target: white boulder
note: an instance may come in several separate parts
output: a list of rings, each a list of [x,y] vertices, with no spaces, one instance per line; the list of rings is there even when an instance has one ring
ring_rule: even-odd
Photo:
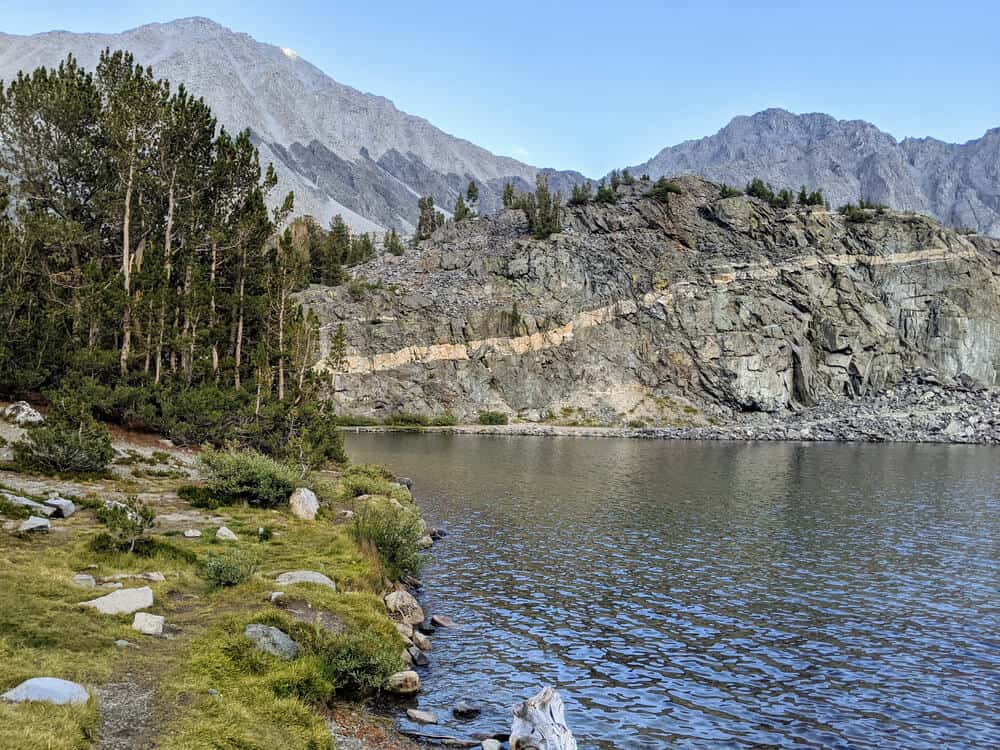
[[[151,607],[154,601],[152,589],[148,587],[125,589],[120,589],[99,598],[81,603],[81,606],[91,607],[104,614],[112,615],[129,614]]]
[[[307,488],[297,488],[290,497],[289,502],[289,507],[292,514],[296,517],[302,520],[315,520],[319,507],[319,502],[317,497],[313,491]]]
[[[82,685],[62,679],[49,677],[37,677],[26,680],[14,688],[0,695],[0,699],[9,702],[17,703],[24,702],[44,702],[61,705],[70,704],[85,704],[90,699],[87,691]]]
[[[6,420],[20,426],[25,426],[39,424],[44,421],[42,415],[25,401],[19,401],[10,405],[3,410],[3,415]]]
[[[226,527],[222,526],[217,530],[216,534],[216,538],[225,541],[237,541],[238,539],[237,535],[232,531]]]
[[[336,590],[336,586],[335,582],[325,575],[315,571],[300,570],[283,573],[276,578],[276,583],[282,586],[304,583],[308,583],[320,585]]]
[[[132,625],[133,629],[143,634],[157,636],[162,635],[165,619],[163,616],[154,615],[146,612],[136,612]]]

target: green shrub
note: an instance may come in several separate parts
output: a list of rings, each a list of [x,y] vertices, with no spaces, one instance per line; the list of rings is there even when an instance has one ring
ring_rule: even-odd
[[[205,577],[215,585],[221,587],[235,586],[249,580],[257,569],[257,558],[254,554],[238,549],[231,549],[218,554],[209,554],[204,564],[203,569]]]
[[[509,421],[508,415],[502,412],[494,411],[484,411],[479,413],[478,420],[480,425],[507,425]]]
[[[387,425],[418,426],[426,426],[430,425],[431,419],[425,415],[406,412],[397,412],[387,417],[383,422]]]
[[[393,483],[394,479],[391,473],[380,466],[372,465],[352,465],[346,469],[338,485],[338,493],[339,499],[345,500],[366,495],[381,495],[394,498],[402,502],[411,500],[408,490]]]
[[[612,205],[618,203],[618,196],[615,187],[606,185],[603,180],[598,185],[595,200],[598,203]]]
[[[720,192],[721,198],[727,198],[739,196],[743,196],[743,192],[726,184],[722,184]]]
[[[108,430],[93,417],[89,406],[76,396],[64,390],[49,395],[50,407],[45,423],[28,429],[26,436],[13,445],[14,462],[19,468],[53,474],[100,474],[106,471],[114,455]]]
[[[419,553],[419,542],[424,533],[416,513],[389,503],[368,502],[356,510],[351,529],[353,535],[358,541],[370,543],[377,549],[390,577],[397,579],[418,573],[422,563]]]
[[[650,190],[646,192],[646,196],[664,203],[668,202],[670,194],[679,194],[683,191],[678,184],[663,177],[662,177],[655,182]]]
[[[592,195],[592,187],[590,182],[586,180],[583,184],[573,185],[571,195],[567,205],[576,206],[584,205],[590,202]]]
[[[222,507],[222,503],[213,496],[206,488],[192,485],[185,485],[177,488],[177,493],[178,497],[186,501],[194,507],[212,510]]]
[[[271,508],[287,504],[291,492],[302,482],[302,475],[289,466],[254,451],[222,451],[208,450],[200,453],[199,462],[207,474],[205,491],[222,505],[247,504],[254,507]]]
[[[141,502],[135,497],[130,497],[125,501],[108,501],[96,511],[97,520],[108,528],[108,532],[119,548],[130,552],[134,552],[137,542],[147,530],[155,525],[155,513],[151,506]]]
[[[349,631],[332,637],[321,653],[324,663],[324,675],[338,693],[357,696],[372,693],[380,689],[391,675],[400,669],[400,648],[398,644],[366,629]]]
[[[454,426],[458,424],[458,419],[452,414],[446,413],[435,417],[431,421],[431,426]]]

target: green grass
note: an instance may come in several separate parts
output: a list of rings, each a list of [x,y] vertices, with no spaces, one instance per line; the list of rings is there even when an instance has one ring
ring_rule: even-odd
[[[153,715],[157,746],[166,750],[279,747],[283,750],[333,749],[320,709],[328,700],[361,697],[377,689],[389,674],[402,668],[402,644],[379,595],[387,582],[387,567],[376,550],[355,540],[349,525],[334,523],[337,507],[353,507],[361,494],[391,497],[411,508],[412,497],[380,467],[356,465],[337,478],[310,477],[326,508],[318,522],[300,521],[284,510],[232,505],[214,510],[241,539],[221,544],[210,532],[195,540],[151,531],[132,555],[108,544],[87,506],[57,534],[31,538],[3,535],[0,555],[0,692],[34,676],[53,676],[80,682],[92,689],[129,671],[158,684]],[[99,723],[99,708],[93,700],[83,707],[57,707],[33,704],[0,705],[0,746],[38,750],[91,748]],[[144,638],[130,629],[131,616],[110,617],[79,607],[79,603],[107,592],[72,586],[71,576],[84,570],[98,578],[115,573],[162,572],[167,580],[152,584],[155,602],[149,610],[180,629],[175,640]],[[337,591],[314,585],[286,586],[286,596],[334,614],[344,625],[344,632],[332,634],[296,620],[266,601],[279,573],[298,569],[317,570],[336,581]],[[280,626],[303,647],[301,656],[292,662],[281,662],[252,648],[242,632],[249,621]],[[206,577],[205,560],[221,554],[254,556],[258,567],[232,585],[218,587]],[[141,649],[117,649],[117,638],[140,643]],[[273,532],[270,540],[258,541],[257,530],[265,526]],[[164,494],[177,485],[166,481],[155,484]],[[186,507],[184,500],[165,499],[167,505]]]

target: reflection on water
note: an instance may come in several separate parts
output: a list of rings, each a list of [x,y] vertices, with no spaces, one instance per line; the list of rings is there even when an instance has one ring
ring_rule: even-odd
[[[583,748],[943,748],[1000,747],[1000,632],[998,559],[1000,450],[976,447],[701,443],[397,434],[349,436],[348,447],[354,461],[379,462],[415,480],[414,490],[429,522],[452,533],[434,548],[435,561],[423,573],[427,610],[451,615],[462,627],[437,633],[420,705],[451,721],[450,709],[461,697],[481,700],[487,710],[461,734],[508,727],[509,707],[545,684],[555,684],[566,697],[568,718]]]

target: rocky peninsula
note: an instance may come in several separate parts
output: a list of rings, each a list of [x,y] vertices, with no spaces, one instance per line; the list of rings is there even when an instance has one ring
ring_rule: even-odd
[[[613,426],[656,436],[819,439],[995,441],[995,388],[1000,382],[1000,240],[955,232],[927,217],[875,207],[845,215],[821,206],[778,208],[750,195],[723,195],[719,184],[684,176],[666,200],[650,196],[648,182],[618,186],[616,203],[565,206],[561,231],[544,240],[532,238],[521,209],[446,226],[403,256],[383,256],[359,268],[354,283],[335,288],[309,287],[299,298],[322,322],[318,370],[328,376],[327,396],[343,414],[379,421],[403,411],[472,424],[481,411],[497,411],[527,425]]]

